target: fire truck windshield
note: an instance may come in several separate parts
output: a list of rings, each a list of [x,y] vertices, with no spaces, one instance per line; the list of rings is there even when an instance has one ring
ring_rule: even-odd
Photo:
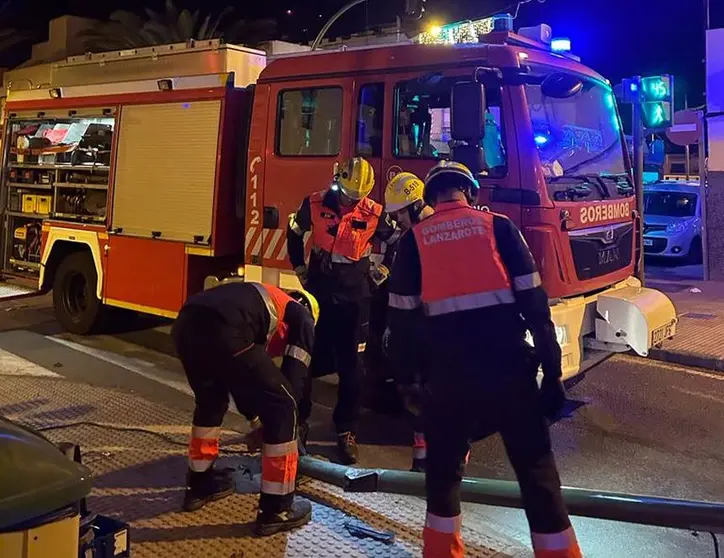
[[[537,82],[525,86],[535,145],[539,153],[545,176],[550,183],[575,181],[583,178],[594,179],[613,177],[620,181],[627,181],[622,138],[613,92],[605,84],[591,80],[583,80],[582,87],[573,95],[563,98],[544,95],[542,86]],[[630,195],[629,188],[625,188],[623,193],[619,187],[619,195]],[[574,196],[578,199],[591,200],[593,196]],[[592,188],[592,194],[598,189]]]

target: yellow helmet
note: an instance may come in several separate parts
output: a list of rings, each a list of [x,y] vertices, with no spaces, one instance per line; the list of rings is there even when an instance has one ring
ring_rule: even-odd
[[[354,157],[338,167],[335,177],[335,182],[338,186],[343,194],[352,199],[356,200],[360,200],[369,195],[373,188],[375,183],[374,170],[370,163],[365,159],[361,157]]]
[[[388,184],[385,191],[385,210],[389,213],[394,213],[411,205],[418,201],[423,199],[424,189],[424,184],[422,180],[412,173],[406,172],[398,174],[391,179]]]
[[[315,325],[317,324],[320,312],[320,308],[317,300],[312,294],[305,290],[292,290],[288,293],[290,297],[303,306],[309,311],[313,319]]]

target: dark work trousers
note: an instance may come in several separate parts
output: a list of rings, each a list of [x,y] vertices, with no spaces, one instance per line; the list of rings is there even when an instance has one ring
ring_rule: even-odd
[[[364,384],[364,406],[382,414],[397,415],[404,409],[403,402],[398,389],[393,365],[385,353],[382,343],[386,326],[388,299],[386,284],[373,291],[371,301],[369,327],[367,346],[364,357],[366,375]]]
[[[238,410],[248,418],[259,416],[263,425],[263,444],[280,444],[296,440],[297,410],[292,387],[268,355],[263,346],[254,343],[250,332],[241,331],[237,328],[231,330],[217,313],[206,308],[189,306],[182,310],[172,328],[172,335],[178,355],[182,363],[195,397],[194,425],[204,427],[221,426],[231,395]],[[294,494],[279,495],[262,493],[260,500],[260,509],[271,514],[290,509]]]
[[[423,416],[427,446],[426,484],[428,512],[441,517],[454,517],[460,514],[460,489],[464,459],[476,434],[492,425],[501,434],[509,460],[517,476],[530,529],[535,533],[559,533],[571,526],[560,490],[560,481],[551,446],[547,421],[542,412],[536,379],[537,365],[522,356],[506,354],[506,365],[501,358],[491,359],[481,352],[461,347],[435,357],[429,370],[429,379],[425,391]]]
[[[351,302],[333,302],[320,298],[320,318],[315,330],[315,341],[310,370],[310,379],[307,383],[299,406],[300,423],[308,422],[312,410],[311,377],[318,377],[337,372],[339,376],[338,398],[333,417],[337,432],[356,432],[360,414],[364,374],[363,358],[368,335],[370,299]]]

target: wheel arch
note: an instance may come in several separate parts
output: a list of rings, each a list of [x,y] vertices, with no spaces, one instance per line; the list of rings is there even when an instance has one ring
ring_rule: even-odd
[[[59,265],[68,255],[81,251],[87,251],[91,256],[94,262],[98,279],[96,287],[96,296],[102,300],[104,274],[102,262],[101,241],[107,241],[107,235],[96,231],[68,229],[51,227],[48,231],[42,254],[39,278],[39,286],[43,292],[51,289]],[[106,238],[101,238],[102,234]]]

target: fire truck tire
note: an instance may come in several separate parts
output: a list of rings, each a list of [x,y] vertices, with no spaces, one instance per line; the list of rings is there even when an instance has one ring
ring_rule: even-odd
[[[82,334],[88,334],[98,329],[101,324],[105,309],[103,304],[96,294],[96,289],[98,278],[94,260],[89,252],[76,252],[68,255],[60,264],[55,274],[53,286],[53,301],[56,318],[63,328],[71,333]]]

